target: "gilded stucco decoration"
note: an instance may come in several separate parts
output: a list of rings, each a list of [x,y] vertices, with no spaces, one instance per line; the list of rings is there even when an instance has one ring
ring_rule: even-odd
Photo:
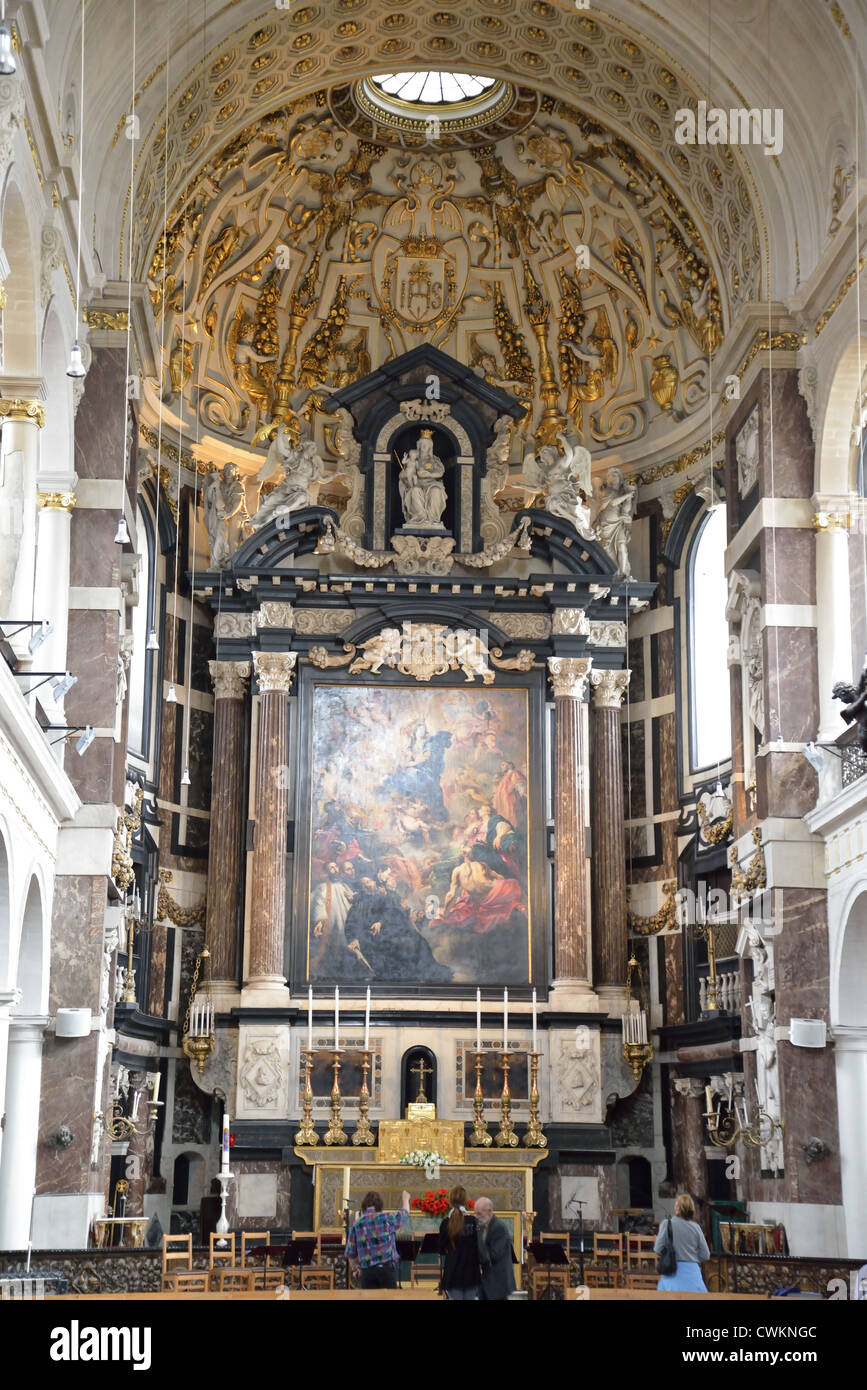
[[[533,49],[517,36],[532,5],[511,2],[498,7],[496,32],[471,10],[451,16],[448,51],[482,71],[501,58],[513,68],[509,101],[491,122],[436,138],[375,120],[359,98],[359,74],[391,69],[431,43],[426,17],[404,8],[367,6],[353,21],[359,32],[341,42],[342,6],[299,7],[235,36],[221,54],[211,54],[174,100],[167,126],[145,140],[137,176],[136,256],[169,343],[195,341],[182,405],[192,426],[195,401],[201,427],[232,443],[257,444],[280,421],[298,430],[314,420],[328,394],[421,342],[432,342],[530,406],[520,432],[544,445],[570,427],[591,450],[654,440],[703,407],[711,358],[739,304],[760,291],[759,254],[748,187],[731,150],[684,148],[674,142],[673,111],[692,97],[681,79],[638,42],[597,19],[550,9]],[[629,68],[621,109],[612,106],[605,71],[612,60]],[[276,70],[290,77],[292,97],[277,104],[266,84]],[[164,157],[169,169],[169,217],[161,234]],[[175,169],[199,169],[183,186],[172,183]],[[226,112],[228,96],[239,104],[235,124]]]

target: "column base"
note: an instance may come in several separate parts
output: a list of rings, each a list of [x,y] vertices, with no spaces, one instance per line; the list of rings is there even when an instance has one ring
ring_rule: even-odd
[[[211,982],[209,989],[209,996],[214,1005],[216,1014],[227,1013],[233,1008],[240,1006],[242,999],[242,991],[236,983],[225,981]]]
[[[552,982],[548,1005],[550,1010],[594,1013],[605,1012],[605,1008],[599,997],[587,980],[556,979]]]
[[[93,1220],[105,1214],[105,1192],[76,1194],[54,1193],[36,1194],[33,1201],[32,1234],[34,1250],[85,1249],[88,1245]]]
[[[290,1004],[290,992],[284,977],[280,976],[254,977],[245,983],[241,992],[240,1005],[244,1008],[288,1008]]]
[[[621,1017],[626,1009],[627,993],[625,984],[601,984],[595,987],[601,1006],[605,1008],[609,1015],[616,1018]]]

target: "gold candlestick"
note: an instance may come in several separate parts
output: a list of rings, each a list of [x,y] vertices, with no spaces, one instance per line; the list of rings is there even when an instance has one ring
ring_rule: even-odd
[[[510,1055],[507,1050],[502,1054],[503,1066],[503,1087],[501,1099],[501,1119],[500,1126],[494,1138],[494,1142],[497,1146],[506,1147],[516,1147],[518,1143],[518,1137],[514,1131],[514,1126],[510,1118],[511,1100],[509,1088]]]
[[[538,1070],[539,1054],[531,1051],[530,1055],[531,1067],[531,1081],[529,1103],[530,1115],[528,1127],[523,1140],[524,1147],[532,1147],[547,1148],[547,1142],[538,1115],[539,1102],[538,1079]]]
[[[367,1079],[370,1068],[370,1050],[364,1050],[362,1054],[362,1083],[359,1100],[359,1117],[357,1125],[352,1135],[352,1144],[360,1146],[365,1145],[372,1146],[376,1144],[376,1137],[367,1118],[367,1114],[370,1096]]]
[[[476,1081],[474,1096],[474,1114],[473,1133],[469,1142],[472,1147],[491,1147],[492,1140],[483,1116],[483,1107],[484,1099],[481,1081],[482,1069],[482,1053],[478,1050],[475,1055],[476,1059],[475,1065]]]
[[[326,1133],[323,1137],[323,1142],[330,1146],[345,1146],[348,1142],[348,1138],[341,1126],[340,1116],[341,1100],[339,1085],[340,1055],[340,1049],[335,1049],[333,1056],[333,1071],[334,1079],[331,1094],[331,1102],[332,1116]]]
[[[312,1108],[313,1096],[311,1082],[313,1051],[308,1049],[306,1052],[304,1089],[302,1097],[303,1107],[303,1116],[300,1128],[295,1137],[295,1144],[299,1146],[316,1146],[320,1141],[312,1120]]]

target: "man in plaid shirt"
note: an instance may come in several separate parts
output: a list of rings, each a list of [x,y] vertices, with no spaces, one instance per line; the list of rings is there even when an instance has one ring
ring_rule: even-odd
[[[404,1189],[402,1196],[402,1209],[394,1213],[383,1212],[381,1195],[375,1191],[367,1192],[362,1201],[362,1214],[350,1230],[346,1247],[346,1254],[352,1271],[361,1267],[361,1288],[397,1288],[398,1253],[396,1243],[396,1232],[409,1218],[410,1193]]]

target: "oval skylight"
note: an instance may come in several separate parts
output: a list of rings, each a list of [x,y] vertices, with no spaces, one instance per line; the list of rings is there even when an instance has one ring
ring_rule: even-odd
[[[464,102],[472,100],[497,85],[496,79],[479,75],[448,72],[405,72],[373,76],[372,82],[385,93],[401,101],[429,105],[439,105]]]

